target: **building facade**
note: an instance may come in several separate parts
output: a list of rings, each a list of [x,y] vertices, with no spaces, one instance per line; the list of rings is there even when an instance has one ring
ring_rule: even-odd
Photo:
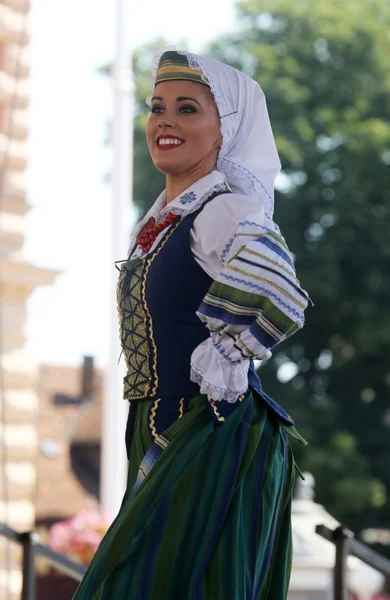
[[[29,209],[26,200],[26,183],[29,89],[29,47],[30,41],[28,0],[0,0],[0,472],[0,520],[19,531],[28,530],[34,527],[35,517],[34,505],[32,501],[36,485],[37,419],[39,405],[36,387],[38,372],[37,365],[28,360],[23,350],[26,340],[26,304],[33,291],[41,285],[51,285],[59,272],[33,266],[24,254],[25,216]],[[20,561],[20,550],[0,537],[0,598],[19,598],[21,586]]]

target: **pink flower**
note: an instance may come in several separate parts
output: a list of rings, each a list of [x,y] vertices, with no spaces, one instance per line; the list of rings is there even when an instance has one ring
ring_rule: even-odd
[[[54,550],[61,551],[63,547],[69,544],[70,538],[69,532],[69,528],[65,522],[60,522],[55,524],[50,528],[49,537],[49,544]]]
[[[83,511],[76,515],[74,518],[57,523],[52,526],[49,533],[49,542],[52,549],[66,554],[86,563],[90,562],[110,524],[111,520],[107,514],[100,515],[99,513]]]

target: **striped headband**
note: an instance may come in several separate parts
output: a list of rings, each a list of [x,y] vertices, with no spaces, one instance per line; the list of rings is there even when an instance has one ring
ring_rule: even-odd
[[[186,80],[208,85],[202,78],[202,70],[195,70],[190,67],[187,56],[174,51],[166,51],[161,57],[157,71],[155,82],[155,86],[164,81],[181,80]]]

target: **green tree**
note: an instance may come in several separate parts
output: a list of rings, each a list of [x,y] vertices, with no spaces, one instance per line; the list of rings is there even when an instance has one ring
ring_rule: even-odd
[[[275,217],[296,257],[297,272],[316,306],[308,311],[306,328],[275,350],[274,356],[260,371],[264,387],[293,415],[300,430],[310,443],[308,448],[295,450],[301,468],[310,470],[315,475],[317,497],[333,514],[356,531],[367,526],[389,526],[390,499],[387,493],[390,482],[389,456],[390,448],[390,235],[389,165],[390,161],[390,71],[388,67],[390,52],[390,4],[382,0],[359,3],[354,0],[309,0],[293,3],[288,0],[246,0],[238,5],[238,32],[218,39],[205,52],[246,72],[258,81],[266,93],[271,120],[283,166],[283,175],[278,186]],[[142,130],[144,113],[137,116],[134,196],[142,213],[150,205],[164,185],[161,177],[147,160]],[[136,65],[139,78],[144,81],[144,68],[150,68],[150,62]]]

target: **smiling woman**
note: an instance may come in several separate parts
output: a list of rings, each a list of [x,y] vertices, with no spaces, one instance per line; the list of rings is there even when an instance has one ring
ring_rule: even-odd
[[[179,188],[186,189],[192,182],[196,181],[211,172],[215,167],[219,150],[222,144],[222,139],[218,111],[208,87],[189,81],[175,81],[161,81],[158,85],[158,94],[152,97],[151,113],[146,129],[146,134],[150,153],[156,167],[167,175],[167,203],[172,200],[181,192]],[[164,152],[171,149],[174,152]]]
[[[290,416],[263,391],[253,363],[271,357],[271,348],[303,326],[308,297],[296,277],[293,262],[285,242],[273,220],[273,184],[280,167],[263,93],[255,81],[225,64],[184,52],[166,51],[159,56],[150,116],[146,130],[150,153],[156,167],[166,174],[166,188],[133,233],[128,258],[120,263],[117,294],[121,342],[127,366],[123,396],[130,404],[126,438],[129,466],[127,488],[119,514],[103,540],[75,596],[75,600],[185,600],[284,600],[287,596],[291,564],[290,504],[294,477],[294,462],[288,435],[301,439]]]

